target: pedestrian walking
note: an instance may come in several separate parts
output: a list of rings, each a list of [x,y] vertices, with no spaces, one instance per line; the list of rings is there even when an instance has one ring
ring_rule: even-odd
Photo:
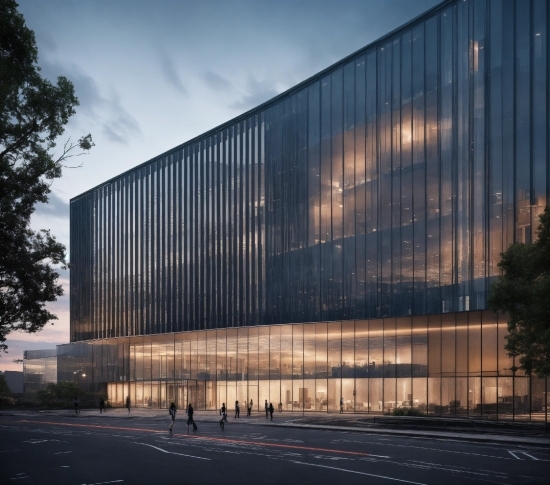
[[[79,401],[78,396],[75,396],[74,401],[75,414],[78,414],[79,410]]]
[[[228,420],[227,419],[225,403],[223,403],[221,409],[220,408],[220,413],[222,417],[220,421],[220,425],[223,431],[224,427],[224,422]]]
[[[172,402],[170,407],[169,409],[169,413],[171,417],[172,421],[170,427],[169,426],[169,431],[172,432],[172,429],[175,422],[176,414],[177,409],[174,402]]]
[[[127,396],[126,401],[126,408],[128,409],[128,413],[130,413],[131,405],[131,401],[129,396]]]
[[[187,422],[187,432],[189,432],[189,427],[192,423],[193,429],[195,432],[198,428],[195,422],[193,417],[194,411],[191,403],[189,403],[187,410],[188,419]]]
[[[273,420],[273,416],[274,408],[272,403],[270,403],[269,406],[269,412],[271,419],[270,418],[271,422]]]
[[[247,416],[251,416],[251,412],[253,405],[253,400],[251,399],[249,404],[247,408]]]
[[[342,396],[340,399],[340,413],[342,414],[344,410],[344,400]]]
[[[100,400],[99,404],[100,414],[104,412],[105,412],[105,402],[103,398],[103,396]]]
[[[240,411],[239,402],[237,401],[235,401],[235,418],[239,418],[240,416]]]
[[[265,400],[265,406],[266,420],[268,419],[269,407],[267,400]]]

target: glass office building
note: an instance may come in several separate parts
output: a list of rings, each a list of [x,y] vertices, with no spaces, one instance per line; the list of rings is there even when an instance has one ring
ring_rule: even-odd
[[[534,238],[539,216],[549,201],[549,6],[546,0],[450,0],[266,103],[71,200],[71,343],[58,347],[58,377],[70,379],[76,368],[85,369],[91,386],[107,388],[112,401],[121,404],[127,394],[138,406],[166,406],[174,399],[182,406],[188,399],[209,410],[234,400],[278,403],[285,409],[336,411],[342,397],[349,412],[386,412],[396,407],[415,407],[431,414],[474,415],[536,419],[546,416],[548,381],[519,374],[505,350],[506,319],[485,309],[489,285],[498,274],[499,254],[515,241],[529,243]]]
[[[57,383],[57,364],[56,349],[47,349],[43,350],[28,350],[24,351],[23,368],[23,387],[24,391],[23,396],[25,400],[30,401],[34,400],[37,392],[46,389],[47,385],[51,383],[53,384]]]

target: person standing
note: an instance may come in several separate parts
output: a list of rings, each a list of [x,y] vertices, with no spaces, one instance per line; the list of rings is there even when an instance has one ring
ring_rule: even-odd
[[[172,420],[172,422],[169,428],[169,431],[172,432],[173,424],[174,426],[176,416],[176,412],[177,410],[174,402],[172,402],[170,407],[169,410],[170,415]]]
[[[340,399],[340,413],[342,414],[344,410],[344,400],[342,396]]]
[[[268,419],[269,407],[267,400],[265,400],[265,406],[266,420]]]
[[[78,414],[79,410],[79,401],[78,396],[75,396],[74,401],[75,414]]]
[[[193,414],[194,414],[194,410],[191,403],[189,403],[187,411],[188,416],[187,425],[187,432],[189,432],[189,427],[192,423],[193,429],[194,432],[198,429],[194,421]]]
[[[100,400],[99,406],[100,410],[100,414],[104,412],[105,410],[105,402],[103,398],[103,396]]]
[[[220,425],[223,431],[224,427],[224,422],[228,420],[227,419],[225,403],[223,403],[220,412],[222,417],[220,421]]]
[[[251,412],[253,404],[253,402],[251,398],[249,405],[247,407],[247,416],[251,416]]]
[[[235,401],[235,418],[239,418],[240,416],[240,411],[239,402],[237,401]]]
[[[270,403],[269,406],[269,411],[271,419],[270,418],[271,422],[273,420],[273,416],[274,408],[272,403]]]
[[[126,401],[126,408],[128,409],[128,413],[130,413],[131,405],[131,401],[129,396],[127,396]]]

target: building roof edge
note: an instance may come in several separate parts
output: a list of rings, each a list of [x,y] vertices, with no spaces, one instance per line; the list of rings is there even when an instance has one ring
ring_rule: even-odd
[[[457,0],[443,0],[443,1],[396,28],[376,40],[357,50],[294,86],[259,105],[195,137],[129,169],[77,195],[70,199],[71,203],[84,196],[127,175],[132,172],[153,162],[168,156],[186,147],[207,138],[224,129],[263,111],[268,107],[315,82],[327,74],[333,71],[375,46],[386,41],[400,31],[410,27],[422,19],[456,1]]]

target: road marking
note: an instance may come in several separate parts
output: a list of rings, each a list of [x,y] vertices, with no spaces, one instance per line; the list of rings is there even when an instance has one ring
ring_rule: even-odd
[[[415,465],[419,464],[423,468],[434,468],[444,470],[448,469],[454,471],[461,473],[470,473],[486,475],[495,474],[501,475],[505,478],[508,474],[506,472],[502,472],[490,470],[478,469],[480,471],[474,472],[467,468],[454,465],[446,465],[434,463],[418,461],[414,460],[408,460],[411,464]],[[406,463],[403,464],[406,466]]]
[[[55,439],[29,439],[31,440],[22,441],[23,443],[38,444],[50,441],[53,442],[62,442],[67,443],[67,441],[62,441]]]
[[[520,452],[527,456],[533,459],[533,460],[540,461],[539,459],[531,455],[526,452],[522,451],[524,452]]]
[[[151,447],[165,453],[169,454],[173,454],[177,455],[182,456],[199,459],[206,460],[210,461],[212,459],[207,458],[190,455],[183,454],[174,452],[168,451],[156,446],[144,443],[136,442],[133,443],[137,444]]]
[[[439,448],[435,448],[418,446],[408,445],[401,445],[393,443],[372,443],[381,446],[409,448],[420,449],[441,452],[456,454],[472,455],[477,456],[489,458],[510,460],[513,458],[499,456],[489,455],[479,453],[460,451],[451,450],[447,450]],[[370,443],[357,440],[351,441],[355,443],[366,444],[370,444]],[[542,461],[547,461],[545,460],[539,460]],[[445,439],[441,441],[446,441]]]
[[[519,458],[514,452],[510,451],[508,451],[512,456],[518,460],[522,460],[522,458]]]
[[[93,484],[81,484],[84,485],[100,485],[114,483],[119,483],[125,481],[121,479],[118,480],[109,481],[103,482],[97,482]]]
[[[419,482],[408,481],[406,480],[389,477],[380,475],[346,469],[335,467],[328,466],[324,465],[314,464],[296,461],[291,462],[302,465],[312,466],[330,469],[357,474],[369,476],[391,480],[416,485],[426,485]]]
[[[535,457],[524,451],[518,450],[512,450],[514,451],[508,450],[508,454],[509,453],[515,458],[518,460],[524,460],[524,458],[521,458],[516,455],[516,453],[518,454],[522,454],[532,459],[532,460],[541,461],[548,461],[546,460],[541,460]]]
[[[312,447],[278,443],[257,442],[253,441],[234,440],[223,438],[208,437],[199,435],[177,434],[174,433],[173,436],[184,437],[191,440],[193,439],[197,440],[210,441],[243,445],[263,446],[281,448],[286,448],[310,451],[319,452],[324,452],[369,457],[376,456],[369,453]],[[118,430],[135,431],[145,433],[152,433],[157,434],[161,433],[157,429],[135,428],[116,426],[111,426],[87,424],[66,423],[23,420],[17,421],[34,424],[45,424],[57,426],[92,428]]]

